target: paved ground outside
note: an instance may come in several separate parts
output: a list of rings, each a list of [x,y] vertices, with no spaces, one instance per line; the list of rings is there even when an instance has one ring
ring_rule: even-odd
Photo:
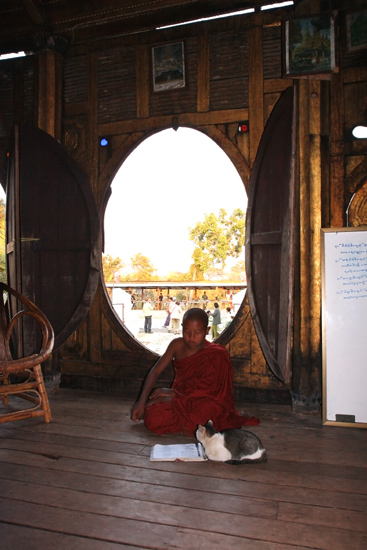
[[[152,316],[152,334],[144,334],[144,316],[142,310],[130,310],[126,316],[126,327],[139,342],[151,350],[162,356],[170,341],[178,336],[168,332],[168,329],[163,327],[167,315],[165,311],[154,310]],[[210,342],[211,338],[210,333],[207,338]]]

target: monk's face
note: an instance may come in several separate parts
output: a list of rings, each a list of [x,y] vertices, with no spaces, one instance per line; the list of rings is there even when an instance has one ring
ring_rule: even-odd
[[[191,350],[197,350],[201,349],[204,345],[206,336],[210,328],[204,325],[202,321],[193,319],[191,320],[185,320],[183,323],[182,335],[185,343]]]

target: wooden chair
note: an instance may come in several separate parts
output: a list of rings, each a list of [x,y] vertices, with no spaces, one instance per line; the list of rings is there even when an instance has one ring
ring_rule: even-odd
[[[4,406],[9,406],[9,396],[18,396],[34,405],[22,410],[18,404],[18,409],[6,412],[0,411],[0,423],[22,419],[43,416],[46,423],[51,421],[51,413],[42,373],[41,364],[51,355],[54,343],[54,333],[51,325],[46,317],[35,304],[5,284],[0,283],[0,396]],[[41,330],[40,339],[40,351],[24,357],[17,358],[13,356],[21,354],[22,345],[21,336],[24,323],[29,323],[29,318],[34,319]],[[10,318],[10,304],[23,308]]]

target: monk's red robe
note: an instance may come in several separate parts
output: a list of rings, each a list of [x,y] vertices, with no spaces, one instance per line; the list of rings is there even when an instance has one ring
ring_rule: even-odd
[[[206,342],[205,347],[194,355],[174,362],[175,377],[171,387],[177,393],[170,402],[157,403],[146,407],[144,415],[144,423],[149,430],[158,434],[177,433],[182,432],[187,435],[194,435],[198,424],[204,425],[208,420],[212,420],[215,429],[219,431],[228,428],[239,428],[244,425],[255,425],[259,423],[258,418],[241,416],[235,408],[233,392],[233,369],[226,348],[217,344]]]

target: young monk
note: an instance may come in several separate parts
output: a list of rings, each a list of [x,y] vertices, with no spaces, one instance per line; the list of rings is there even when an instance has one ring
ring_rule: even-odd
[[[185,432],[184,435],[194,435],[198,424],[204,424],[211,419],[217,431],[227,428],[238,428],[244,425],[256,425],[260,421],[253,417],[243,417],[235,409],[233,390],[233,370],[227,350],[223,346],[208,342],[205,338],[209,330],[207,312],[198,308],[192,308],[185,312],[182,323],[182,336],[171,341],[166,351],[149,372],[146,378],[139,398],[131,409],[131,419],[136,422],[143,418],[147,429],[158,434]],[[174,361],[175,378],[170,388],[153,388],[160,374]]]

